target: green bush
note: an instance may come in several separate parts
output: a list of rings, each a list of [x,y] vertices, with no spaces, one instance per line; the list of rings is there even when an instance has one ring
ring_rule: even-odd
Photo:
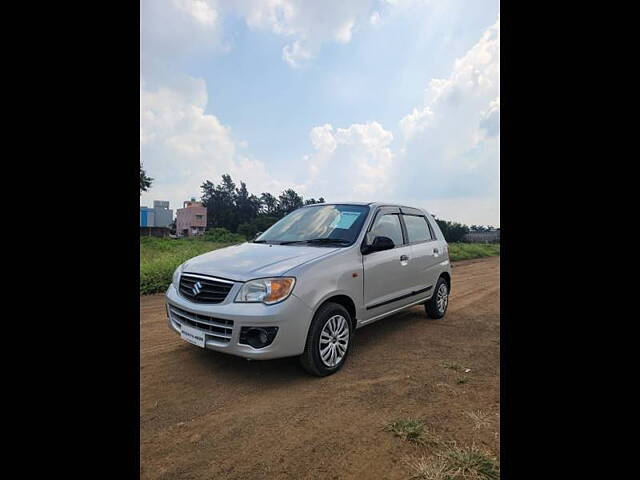
[[[264,232],[280,219],[276,217],[261,215],[250,221],[240,224],[238,228],[238,233],[241,234],[248,239],[252,239],[256,236],[257,232]]]
[[[176,239],[164,238],[145,237],[140,239],[140,294],[151,294],[165,291],[171,283],[173,273],[179,265],[189,259],[202,254],[237,242],[211,242],[201,237]]]
[[[246,238],[242,235],[230,232],[230,231],[224,228],[219,227],[217,228],[212,228],[205,231],[204,235],[204,239],[207,241],[221,243],[227,243],[231,244],[236,243],[240,243],[246,241]]]
[[[490,243],[449,243],[450,259],[452,261],[466,260],[476,258],[500,255],[500,244]]]

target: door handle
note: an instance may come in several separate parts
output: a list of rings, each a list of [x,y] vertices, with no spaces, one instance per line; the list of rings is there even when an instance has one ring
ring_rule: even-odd
[[[434,248],[433,251],[434,254],[439,254],[439,250],[438,248]]]
[[[410,260],[408,259],[410,258],[406,255],[401,255],[400,260],[401,262],[406,261]]]

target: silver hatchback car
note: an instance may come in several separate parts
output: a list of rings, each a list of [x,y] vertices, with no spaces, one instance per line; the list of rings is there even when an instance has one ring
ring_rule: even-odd
[[[378,203],[344,203],[308,205],[290,213],[252,241],[212,251],[189,260],[177,268],[166,294],[169,326],[186,341],[201,347],[252,359],[269,359],[299,355],[302,366],[310,373],[319,376],[331,375],[344,365],[357,329],[414,305],[423,304],[430,318],[442,318],[446,313],[451,286],[451,268],[447,244],[441,231],[431,215],[422,209]]]

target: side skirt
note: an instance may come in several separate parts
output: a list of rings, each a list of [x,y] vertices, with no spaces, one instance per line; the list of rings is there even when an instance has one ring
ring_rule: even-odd
[[[432,294],[431,296],[421,299],[406,305],[387,312],[363,321],[359,324],[358,324],[356,328],[359,328],[374,322],[382,319],[406,309],[419,304],[424,303],[432,298]]]

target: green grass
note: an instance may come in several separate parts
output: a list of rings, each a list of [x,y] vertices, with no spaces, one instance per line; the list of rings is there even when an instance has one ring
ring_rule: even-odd
[[[433,433],[428,431],[425,423],[421,420],[408,418],[392,421],[385,429],[406,440],[417,444],[422,447],[429,446],[429,455],[407,461],[413,472],[411,479],[432,480],[500,480],[500,462],[491,452],[473,443],[469,446],[460,446],[454,441],[446,441]],[[485,413],[475,411],[471,418],[480,418],[484,421]]]
[[[191,258],[201,254],[227,246],[232,243],[224,243],[208,240],[204,238],[190,238],[178,239],[147,237],[140,237],[140,294],[151,294],[165,291],[171,282],[174,271],[180,264]]]
[[[500,255],[500,244],[465,243],[449,243],[450,261],[456,261]]]
[[[391,432],[405,440],[421,444],[425,444],[424,431],[424,424],[421,420],[413,419],[399,419],[401,420],[396,420],[387,425],[386,430]]]
[[[408,462],[413,471],[412,479],[429,480],[500,480],[500,463],[492,454],[473,445],[468,447],[449,446],[432,457],[422,457],[413,462]]]
[[[459,372],[463,371],[464,368],[459,364],[455,362],[450,362],[446,361],[442,363],[442,367],[454,370],[455,371]]]
[[[398,419],[393,421],[386,425],[385,430],[394,433],[394,435],[400,437],[404,440],[423,446],[430,445],[445,446],[441,439],[427,431],[425,423],[421,419],[407,418],[405,419]]]
[[[439,456],[446,462],[448,475],[444,478],[453,480],[464,479],[493,480],[499,480],[500,476],[500,468],[498,460],[490,454],[486,452],[474,445],[461,448],[457,447],[448,449]]]

